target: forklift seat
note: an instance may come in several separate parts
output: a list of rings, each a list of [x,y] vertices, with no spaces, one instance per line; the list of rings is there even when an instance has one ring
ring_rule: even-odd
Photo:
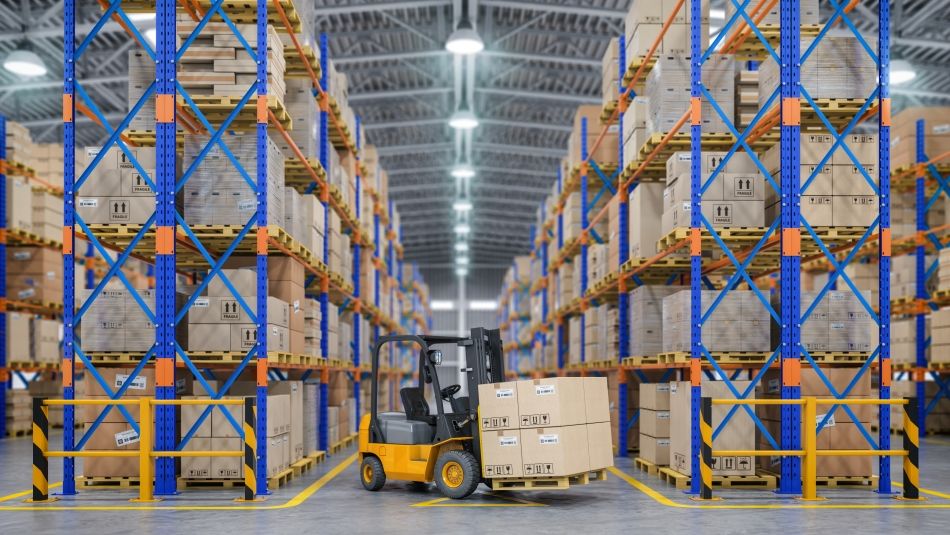
[[[421,421],[408,420],[406,414],[399,412],[386,412],[378,414],[378,419],[384,442],[388,444],[431,444],[434,436],[434,426]]]
[[[421,421],[431,426],[435,426],[436,420],[434,416],[430,415],[430,407],[425,399],[422,387],[405,387],[400,390],[400,397],[404,406],[406,419],[410,421]]]

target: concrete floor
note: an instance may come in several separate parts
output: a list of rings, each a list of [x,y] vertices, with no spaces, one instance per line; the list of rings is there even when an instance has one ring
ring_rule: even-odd
[[[723,501],[701,505],[659,480],[636,470],[629,459],[620,459],[606,481],[564,491],[524,492],[493,495],[484,490],[464,502],[445,501],[437,491],[413,492],[398,483],[390,483],[379,493],[367,493],[360,485],[352,449],[331,457],[311,472],[274,493],[262,504],[243,505],[232,502],[240,490],[189,491],[148,508],[127,502],[134,492],[106,490],[85,491],[50,505],[23,504],[30,486],[31,444],[29,439],[0,440],[0,458],[7,469],[0,472],[0,534],[70,533],[74,535],[209,533],[243,534],[284,533],[437,533],[452,530],[463,533],[543,532],[548,533],[592,532],[609,533],[629,532],[631,528],[680,533],[771,533],[779,526],[786,532],[861,533],[946,533],[950,515],[950,438],[925,439],[921,448],[923,488],[933,491],[924,503],[903,502],[865,490],[818,490],[830,500],[806,504],[793,499],[779,498],[768,491],[722,491]],[[59,481],[61,462],[51,462],[51,482]],[[900,482],[900,464],[894,463],[894,480]],[[51,445],[61,440],[54,434]]]

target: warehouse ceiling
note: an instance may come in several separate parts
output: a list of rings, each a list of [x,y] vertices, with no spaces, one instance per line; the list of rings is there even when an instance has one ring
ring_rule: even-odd
[[[530,229],[537,207],[554,182],[558,161],[565,151],[574,109],[580,104],[600,102],[600,59],[611,37],[620,33],[630,0],[567,0],[547,1],[481,0],[477,2],[477,28],[487,47],[475,60],[474,109],[481,121],[472,139],[473,164],[479,173],[472,182],[471,255],[474,264],[507,264],[514,255],[528,252]],[[445,123],[455,106],[454,62],[443,46],[453,27],[452,0],[423,0],[396,2],[356,0],[315,0],[313,28],[330,33],[331,54],[340,69],[349,75],[351,105],[363,118],[369,140],[380,147],[384,166],[389,172],[391,193],[403,217],[403,236],[407,258],[429,264],[452,262],[455,183],[447,173],[456,160],[455,134]],[[26,81],[0,70],[0,113],[30,126],[37,141],[57,141],[61,138],[62,0],[0,0],[0,58],[27,41],[51,69],[47,75]],[[919,73],[915,80],[894,90],[895,106],[950,103],[950,12],[943,1],[907,0],[892,3],[894,38],[891,57],[911,60]],[[126,53],[133,45],[118,26],[111,22],[91,45],[85,71],[79,77],[87,91],[94,93],[104,115],[116,125],[126,109]],[[877,1],[859,2],[852,18],[863,31],[876,33]],[[79,0],[80,38],[90,29],[101,12],[97,1]],[[92,144],[102,139],[102,128],[87,122],[79,123],[79,142]],[[713,8],[724,8],[726,0],[712,0]],[[824,13],[830,4],[821,0]]]

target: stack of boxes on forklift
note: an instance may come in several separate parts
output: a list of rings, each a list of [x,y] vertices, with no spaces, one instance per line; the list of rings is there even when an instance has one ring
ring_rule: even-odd
[[[614,465],[610,433],[610,419],[606,379],[601,377],[562,377],[479,385],[479,417],[483,477],[491,479],[498,478],[565,477],[603,469]]]

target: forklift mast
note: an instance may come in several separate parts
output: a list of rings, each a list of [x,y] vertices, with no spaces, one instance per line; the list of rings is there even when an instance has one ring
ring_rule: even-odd
[[[478,413],[479,401],[478,385],[489,384],[502,382],[506,380],[505,362],[499,329],[471,328],[471,339],[465,342],[467,388],[469,397],[470,419],[472,427],[473,453],[480,462],[481,456]]]

